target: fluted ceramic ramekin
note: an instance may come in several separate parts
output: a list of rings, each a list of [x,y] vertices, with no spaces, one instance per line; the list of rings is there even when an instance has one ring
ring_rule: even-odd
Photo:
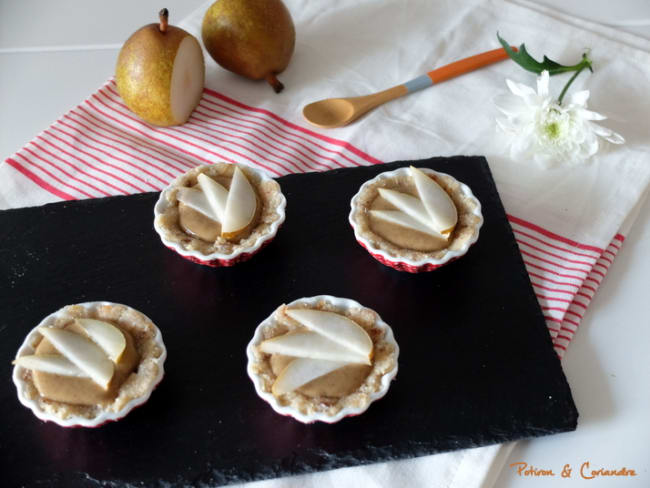
[[[374,391],[363,392],[363,401],[355,405],[344,405],[336,412],[332,414],[322,411],[307,413],[301,411],[291,402],[284,404],[270,392],[270,385],[275,376],[270,372],[262,372],[265,359],[265,354],[259,351],[257,347],[265,338],[265,329],[274,327],[277,323],[275,315],[279,310],[275,311],[261,323],[257,327],[252,338],[247,347],[246,352],[248,360],[247,367],[247,372],[254,384],[257,394],[264,400],[278,413],[286,416],[290,416],[303,423],[312,423],[318,421],[329,423],[335,423],[346,417],[359,415],[367,410],[371,403],[385,396],[393,379],[397,375],[398,365],[399,347],[389,325],[384,322],[377,313],[353,300],[325,295],[297,299],[287,305],[289,308],[298,306],[317,307],[321,304],[327,304],[329,310],[344,314],[347,313],[372,314],[374,321],[372,327],[381,338],[373,339],[373,344],[376,350],[381,347],[385,357],[378,359],[375,354],[369,376],[377,377],[379,386]],[[307,404],[312,401],[306,399],[296,398],[294,402]],[[345,397],[345,399],[359,393],[365,384],[359,390]],[[381,366],[377,361],[382,361]],[[387,371],[381,371],[385,367]]]
[[[415,273],[434,270],[466,254],[469,249],[478,239],[483,220],[480,203],[469,187],[447,174],[434,171],[428,168],[418,168],[425,173],[442,178],[448,178],[457,183],[464,198],[473,204],[468,214],[472,217],[472,232],[464,236],[460,247],[453,249],[446,248],[434,253],[427,253],[404,250],[404,254],[419,255],[418,259],[387,250],[391,246],[380,246],[380,239],[373,239],[371,231],[361,231],[361,220],[367,218],[365,214],[368,210],[358,202],[373,186],[382,187],[382,182],[400,177],[409,176],[409,167],[404,167],[396,170],[382,173],[364,183],[351,201],[351,210],[349,216],[349,221],[354,231],[355,237],[358,243],[367,250],[370,255],[383,264],[400,271]],[[431,254],[441,254],[435,257]],[[456,238],[452,238],[451,245]]]
[[[286,217],[285,211],[286,205],[286,199],[282,193],[278,183],[272,178],[260,170],[245,165],[237,164],[247,175],[251,175],[257,179],[258,185],[273,185],[277,192],[273,197],[274,204],[268,216],[271,221],[264,232],[256,235],[252,242],[242,245],[235,245],[230,252],[221,252],[217,250],[205,253],[196,249],[189,249],[184,243],[177,239],[173,239],[173,233],[165,229],[161,222],[161,218],[170,207],[178,204],[174,192],[181,186],[181,182],[191,173],[203,172],[212,165],[201,166],[193,169],[175,179],[169,186],[162,191],[154,209],[154,228],[159,235],[164,245],[184,258],[196,263],[213,267],[228,267],[247,260],[257,253],[273,240]],[[214,163],[225,165],[232,166],[228,163]],[[189,236],[184,236],[189,240],[194,239]]]
[[[41,420],[53,422],[63,427],[98,427],[108,422],[120,420],[135,408],[145,403],[164,376],[164,364],[167,354],[160,331],[150,319],[140,312],[128,306],[109,302],[87,302],[64,307],[46,317],[29,332],[17,353],[16,357],[33,354],[42,337],[38,331],[39,327],[51,327],[63,321],[69,321],[82,316],[101,318],[102,314],[97,312],[104,307],[119,307],[133,318],[132,322],[137,319],[152,337],[151,347],[146,348],[145,356],[140,358],[140,363],[132,375],[142,375],[143,386],[141,394],[130,399],[115,411],[109,408],[95,407],[96,414],[91,417],[74,414],[69,414],[64,418],[55,413],[55,405],[66,405],[62,402],[53,402],[41,398],[31,378],[31,372],[26,368],[16,365],[13,370],[12,378],[17,389],[18,397],[21,403],[28,408]],[[78,311],[83,311],[83,315],[78,315]]]

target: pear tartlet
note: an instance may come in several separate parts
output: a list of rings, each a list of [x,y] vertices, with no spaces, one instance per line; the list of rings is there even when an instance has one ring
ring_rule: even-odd
[[[391,329],[375,312],[352,300],[323,295],[297,300],[279,307],[258,326],[246,350],[248,359],[247,371],[254,384],[257,394],[278,413],[290,416],[304,423],[319,421],[333,423],[345,417],[363,413],[372,402],[383,397],[397,373],[399,350]]]
[[[397,270],[414,273],[433,270],[465,254],[478,239],[483,220],[480,203],[473,194],[470,188],[449,175],[426,168],[405,167],[393,171],[382,173],[363,184],[357,194],[352,198],[349,219],[358,243],[380,262]]]
[[[194,168],[176,179],[161,193],[154,209],[154,226],[164,244],[185,258],[197,263],[214,267],[229,266],[247,260],[272,241],[285,218],[286,199],[276,181],[258,170],[240,164],[216,163]]]
[[[14,362],[13,379],[21,403],[30,409],[41,420],[50,421],[65,427],[96,427],[106,422],[119,420],[136,407],[146,402],[164,375],[165,348],[160,331],[145,315],[128,306],[107,302],[88,302],[64,307],[44,319],[29,333],[18,351]]]

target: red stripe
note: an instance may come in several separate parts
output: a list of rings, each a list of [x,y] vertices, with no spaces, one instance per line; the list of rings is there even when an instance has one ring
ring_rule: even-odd
[[[101,164],[114,168],[145,183],[147,182],[137,176],[112,164],[107,161],[104,161],[86,152],[53,134],[50,131],[47,135],[66,145],[71,147],[74,150],[91,157]],[[46,139],[42,139],[53,147],[67,155],[76,159],[81,162],[90,166],[90,163],[86,162],[77,156],[66,151]],[[131,182],[114,175],[110,175],[114,178],[132,187],[141,193],[147,191]]]
[[[544,315],[544,318],[548,321],[550,321],[558,323],[562,323],[562,320],[548,315]]]
[[[520,251],[523,255],[528,256],[537,260],[557,267],[567,271],[573,271],[583,273],[586,275],[589,273],[589,270],[585,270],[583,269],[566,266],[556,263],[550,260],[545,259],[528,252],[520,249]]]
[[[567,341],[570,342],[571,340],[572,339],[564,335],[560,334],[558,334],[557,337],[558,339],[562,339]]]
[[[561,344],[555,344],[554,342],[554,347],[557,348],[559,348],[565,351],[568,349],[563,345]]]
[[[530,244],[518,239],[514,239],[519,243],[528,247],[535,250],[562,260],[570,263],[586,265],[592,267],[594,265],[593,261],[592,263],[578,260],[572,260],[567,258],[550,252]],[[595,262],[595,257],[594,260]]]
[[[613,264],[613,260],[604,256],[605,255],[601,255],[601,258],[600,256],[599,260],[603,260],[607,262],[609,266]],[[605,252],[607,252],[606,250]]]
[[[316,164],[329,168],[326,164],[321,163],[299,150],[295,147],[269,135],[267,131],[283,139],[293,142],[307,151],[324,160],[330,161],[335,165],[339,167],[348,167],[330,157],[325,156],[314,151],[298,140],[287,136],[277,132],[268,127],[246,119],[242,119],[229,114],[212,109],[208,107],[202,107],[204,109],[233,119],[256,124],[252,126],[223,119],[218,119],[197,109],[193,113],[193,117],[199,120],[204,120],[196,116],[197,113],[208,118],[209,122],[219,120],[234,126],[252,130],[259,133],[265,137],[286,147]],[[262,141],[262,139],[249,132],[241,131]],[[233,127],[220,125],[220,127],[228,128],[233,130]],[[334,151],[328,151],[338,154]]]
[[[579,323],[565,317],[563,321],[564,322],[566,322],[576,326],[577,327],[579,327],[580,324]]]
[[[542,276],[532,272],[528,270],[528,273],[530,276],[538,278],[546,282],[548,282],[559,285],[575,287],[576,289],[580,289],[580,285],[579,285],[572,283],[557,281]]]
[[[244,154],[230,148],[219,145],[212,141],[184,132],[187,130],[206,135],[197,129],[190,127],[190,124],[185,124],[182,129],[180,126],[173,126],[165,128],[165,130],[160,131],[151,126],[128,115],[130,109],[120,101],[121,99],[118,93],[109,88],[108,90],[119,99],[115,99],[104,94],[110,101],[128,113],[118,112],[123,116],[135,121],[143,125],[156,132],[161,132],[165,135],[178,140],[184,143],[198,148],[204,151],[225,159],[223,155],[209,150],[205,147],[194,144],[188,140],[179,138],[172,135],[171,132],[175,132],[194,139],[205,142],[209,145],[230,153],[235,154],[255,165],[261,166],[268,171],[280,176],[281,174],[276,170],[258,161],[252,159]],[[265,158],[246,147],[234,142],[228,141],[231,145],[241,147],[250,152],[263,159]],[[273,163],[279,166],[288,173],[292,172],[283,165],[274,161]]]
[[[81,169],[76,167],[71,163],[59,157],[40,146],[34,140],[30,143],[40,151],[46,154],[55,159],[56,159],[69,166],[79,173],[102,183],[104,182],[93,175],[88,173]],[[83,183],[106,196],[110,196],[111,194],[83,180],[78,179],[76,180]],[[26,145],[23,149],[39,159],[46,163],[51,164],[51,162],[46,160],[45,159],[30,151]],[[107,183],[105,184],[108,186],[113,188],[118,191],[123,191],[115,187]],[[37,136],[37,139],[42,140],[41,136]]]
[[[573,302],[573,300],[560,298],[556,298],[550,297],[546,295],[538,293],[536,293],[537,298],[539,298],[543,299],[547,301],[557,301],[566,303],[570,303],[569,304]]]
[[[566,278],[572,278],[577,280],[581,280],[583,278],[573,275],[568,275],[559,273],[543,267],[534,264],[529,262],[530,261],[523,260],[526,265],[558,276]]]
[[[51,185],[35,174],[21,165],[21,164],[11,158],[7,158],[6,163],[8,164],[26,177],[33,182],[45,190],[60,198],[64,200],[76,200],[76,198],[66,193]]]
[[[606,274],[598,270],[594,269],[592,269],[591,272],[595,274],[603,277],[604,278]]]
[[[102,130],[125,140],[135,145],[130,147],[148,157],[155,157],[139,148],[143,145],[147,149],[158,154],[162,157],[178,163],[187,168],[192,168],[202,163],[180,159],[172,152],[166,148],[160,148],[142,137],[138,137],[122,129],[100,119],[93,113],[89,111],[81,105],[77,108],[93,120],[92,121],[80,114],[74,114],[87,122]],[[168,163],[164,160],[158,159],[162,162]]]
[[[620,246],[616,244],[612,241],[609,245],[608,247],[614,247],[618,251],[620,250]]]
[[[133,126],[127,124],[108,114],[94,105],[90,100],[86,100],[85,103],[92,107],[92,108],[106,117],[127,128],[130,130],[137,132],[150,139],[173,148],[183,153],[191,156],[207,164],[213,164],[213,161],[210,160],[199,155],[186,150],[183,148],[169,142],[149,135]],[[108,109],[121,115],[121,113],[116,111],[100,99],[94,95],[93,96],[96,101],[104,106]],[[229,162],[234,163],[234,161],[229,159],[230,158],[222,157]]]
[[[580,287],[591,291],[595,294],[596,292],[596,288],[594,288],[588,285],[584,284]]]
[[[513,233],[519,234],[528,238],[536,241],[546,246],[565,252],[575,255],[592,259],[595,259],[595,256],[575,251],[562,247],[552,244],[539,238],[525,232],[519,229],[513,228]]]
[[[249,139],[254,139],[278,152],[286,155],[290,158],[293,158],[297,163],[287,159],[287,162],[298,169],[298,172],[305,172],[305,170],[297,166],[298,162],[309,170],[314,170],[319,171],[323,169],[332,169],[321,163],[312,161],[308,162],[298,158],[292,153],[274,145],[251,133],[241,130],[218,124],[212,120],[205,120],[196,116],[197,110],[195,110],[190,120],[196,125],[219,134],[244,140],[261,150],[273,154],[268,149],[253,142]],[[221,131],[210,127],[214,126],[237,132],[238,133],[245,134],[248,138],[241,136],[236,136],[226,131]],[[320,168],[312,166],[311,163],[318,165]],[[203,121],[203,124],[198,123]]]
[[[625,236],[619,233],[617,233],[614,237],[614,239],[618,240],[622,242],[625,240]]]
[[[559,328],[561,329],[559,330],[563,330],[567,332],[568,332],[573,335],[576,333],[577,329],[571,329],[563,326]]]
[[[601,282],[594,278],[589,276],[584,279],[590,281],[591,281],[599,285],[601,284]]]
[[[539,284],[531,280],[532,285],[536,288],[542,289],[548,291],[555,293],[563,293],[571,296],[572,297],[577,293],[575,292],[564,290],[550,288]]]
[[[609,254],[614,258],[615,258],[617,254],[609,250],[606,250],[602,253],[606,253]]]
[[[570,314],[578,317],[579,319],[583,319],[583,315],[580,314],[574,311],[570,310],[567,309],[566,312],[568,314]]]
[[[302,140],[314,146],[320,150],[326,152],[333,154],[344,159],[355,166],[361,166],[362,164],[350,158],[340,149],[334,150],[321,145],[317,142],[301,135],[288,131],[283,127],[275,124],[269,119],[252,114],[239,111],[225,105],[208,100],[204,98],[203,102],[242,116],[247,118],[236,117],[229,113],[225,113],[211,108],[204,105],[199,105],[204,109],[235,119],[256,124],[283,138],[294,142],[313,154],[319,157],[331,160],[337,165],[341,167],[349,167],[334,159],[326,157],[300,142]],[[277,132],[271,129],[276,129],[282,132]],[[234,122],[227,121],[229,124]],[[294,136],[298,139],[289,136]],[[255,122],[259,120],[262,122]]]
[[[583,244],[577,242],[549,231],[532,223],[526,221],[517,217],[507,214],[507,217],[510,221],[528,228],[537,232],[545,236],[564,243],[583,250],[593,251],[602,254],[603,249],[594,246]]]
[[[95,166],[71,153],[70,153],[59,147],[50,141],[39,135],[37,139],[68,156],[73,159],[75,159],[86,166],[113,179],[130,186],[136,190],[141,192],[144,191],[137,186],[122,178]],[[118,191],[127,194],[130,193],[121,188],[115,187]],[[102,182],[109,186],[113,186],[105,180]],[[55,137],[51,134],[47,133],[48,136]],[[98,177],[97,181],[102,181]]]
[[[117,146],[112,145],[102,141],[96,141],[97,143],[117,151],[127,156],[145,164],[151,166],[173,178],[176,175],[165,168],[152,163],[138,156],[132,152],[128,152]],[[111,138],[91,128],[66,114],[63,117],[78,125],[84,129],[85,134],[90,140],[95,140],[86,135],[88,132],[94,134],[98,137],[118,144],[125,145],[133,151],[135,149],[131,146],[127,145],[122,141]],[[149,155],[149,157],[158,161],[164,165],[172,168],[178,172],[183,172],[184,170],[166,161],[164,161]],[[60,121],[61,124],[66,126],[75,131],[81,132],[79,128]]]
[[[593,296],[588,295],[585,293],[581,292],[577,292],[576,295],[585,297],[591,301],[593,298]]]
[[[93,198],[94,196],[82,190],[71,184],[64,181],[34,161],[33,160],[29,160],[22,154],[16,154],[29,163],[33,166],[37,168],[62,185],[72,189],[76,191],[89,198]],[[67,176],[71,176],[67,173],[57,168],[60,172],[65,174]]]
[[[305,128],[292,123],[267,110],[257,107],[252,107],[230,98],[222,94],[206,88],[204,91],[210,95],[223,100],[231,104],[247,110],[265,114],[291,128],[320,139],[334,145],[338,145],[347,149],[351,152],[360,157],[373,164],[379,164],[382,162],[344,141],[325,136]]]

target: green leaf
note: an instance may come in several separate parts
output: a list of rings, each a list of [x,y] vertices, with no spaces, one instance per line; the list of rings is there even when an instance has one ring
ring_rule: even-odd
[[[527,51],[524,43],[522,43],[516,52],[503,38],[502,39],[497,31],[497,36],[499,41],[511,59],[525,69],[532,72],[539,74],[546,69],[550,75],[558,74],[570,71],[577,71],[586,67],[591,70],[591,62],[585,53],[580,63],[572,66],[564,66],[544,56],[542,62],[536,61]]]

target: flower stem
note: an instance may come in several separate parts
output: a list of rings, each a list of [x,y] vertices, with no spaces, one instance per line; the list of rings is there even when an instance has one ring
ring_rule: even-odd
[[[584,69],[587,68],[591,71],[593,71],[592,65],[591,61],[586,53],[585,53],[580,63],[570,68],[577,69],[572,77],[568,81],[564,87],[558,99],[558,103],[561,105],[564,97],[568,89],[573,82]]]

